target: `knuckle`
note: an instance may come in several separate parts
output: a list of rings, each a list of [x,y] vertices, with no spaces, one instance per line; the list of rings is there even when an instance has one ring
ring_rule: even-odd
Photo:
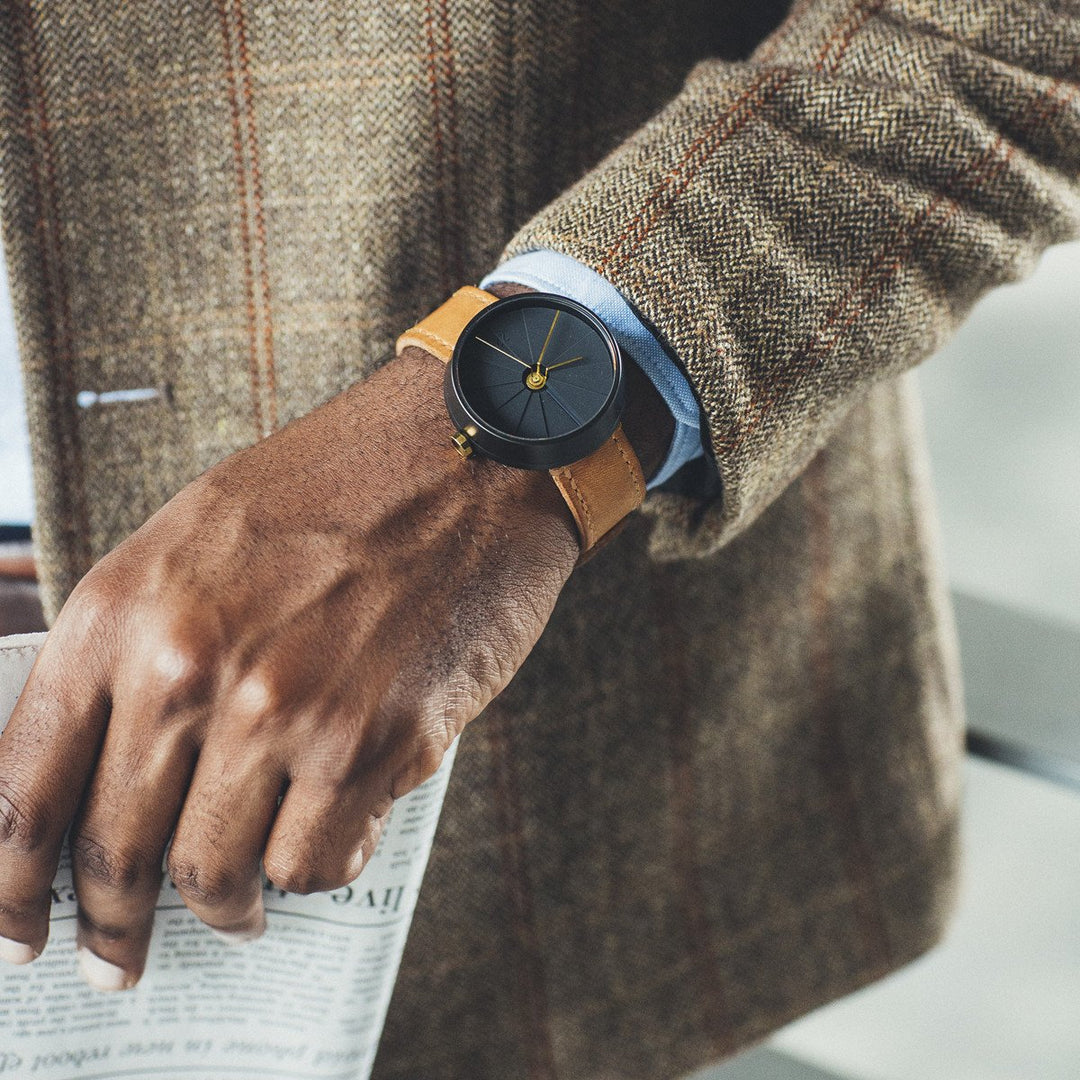
[[[396,775],[391,786],[390,795],[391,801],[407,794],[435,774],[442,762],[446,748],[428,739],[423,739],[404,767]],[[390,808],[386,807],[384,814]]]
[[[145,926],[139,925],[128,925],[104,921],[95,915],[91,915],[84,907],[80,907],[78,917],[84,928],[92,933],[96,939],[113,943],[118,943],[133,939],[137,940],[145,934],[146,930]]]
[[[226,903],[235,897],[240,890],[240,878],[223,866],[208,866],[181,855],[168,859],[169,876],[183,898],[205,906],[214,907]]]
[[[81,833],[72,838],[71,847],[73,865],[79,874],[93,880],[99,885],[115,891],[128,891],[141,884],[146,884],[151,875],[152,862],[137,850],[113,849],[89,835]]]
[[[31,854],[42,847],[50,832],[47,821],[44,816],[36,811],[30,800],[8,783],[0,781],[0,843],[21,854]]]
[[[387,792],[385,795],[375,801],[368,813],[369,828],[377,826],[381,829],[381,825],[389,814],[395,802],[395,797],[392,792]]]
[[[266,859],[266,870],[268,878],[274,886],[288,893],[303,895],[331,890],[340,886],[348,878],[344,876],[339,880],[329,877],[318,869],[312,861],[285,856],[274,856],[268,855]]]
[[[17,924],[22,924],[40,919],[42,915],[46,897],[29,898],[24,896],[14,896],[0,894],[0,920]]]
[[[269,666],[260,666],[247,671],[236,683],[230,695],[229,712],[243,728],[249,737],[257,737],[268,723],[281,714],[285,704],[285,693],[281,674]]]
[[[206,650],[190,635],[168,634],[155,644],[150,653],[144,674],[148,694],[165,708],[180,707],[201,699],[209,692],[210,665]]]
[[[429,741],[425,741],[414,759],[416,771],[420,782],[429,778],[440,768],[445,752],[445,747]]]
[[[368,858],[375,852],[389,818],[389,812],[394,800],[389,797],[386,802],[386,808],[380,812],[376,809],[370,815],[359,847],[366,853]]]

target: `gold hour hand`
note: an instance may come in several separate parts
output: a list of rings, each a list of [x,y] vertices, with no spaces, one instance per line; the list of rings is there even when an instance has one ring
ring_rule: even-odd
[[[571,364],[584,359],[584,356],[580,356],[546,367],[545,370],[549,372],[563,366]]]
[[[530,368],[533,366],[527,363],[491,342],[477,336],[476,340],[492,348],[525,367]]]

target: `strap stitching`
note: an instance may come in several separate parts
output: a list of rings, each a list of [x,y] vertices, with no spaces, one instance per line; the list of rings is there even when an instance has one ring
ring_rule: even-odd
[[[567,469],[567,474],[570,484],[574,491],[576,496],[581,504],[590,532],[593,530],[593,521],[591,511],[585,498],[572,473]]]
[[[569,467],[564,467],[558,471],[565,477],[574,493],[576,499],[581,507],[589,535],[585,537],[590,548],[594,542],[591,536],[593,529],[593,521],[591,511],[587,502]]]
[[[438,313],[456,297],[463,299],[475,306],[475,311],[471,312],[466,322],[480,310],[493,302],[484,291],[472,286],[463,286],[451,297],[422,320],[400,336],[407,341],[409,336],[415,336],[435,343],[452,355],[454,345],[428,327],[423,324]]]
[[[612,434],[612,440],[629,472],[634,486],[635,494],[640,502],[644,497],[638,473],[640,471],[635,469],[622,444],[617,434]]]
[[[452,352],[454,345],[447,341],[441,336],[428,328],[420,326],[415,326],[412,331],[415,335],[426,338],[435,342],[443,348]]]

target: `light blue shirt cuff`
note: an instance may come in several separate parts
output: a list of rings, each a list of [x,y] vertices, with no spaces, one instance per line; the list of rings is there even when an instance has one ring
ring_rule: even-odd
[[[665,459],[646,487],[651,489],[664,482],[688,461],[703,455],[699,404],[686,378],[652,333],[641,321],[619,291],[608,281],[589,267],[562,253],[545,249],[536,249],[511,258],[487,274],[478,284],[482,289],[499,282],[513,282],[573,299],[590,309],[608,326],[624,354],[638,364],[667,404],[675,421],[674,433]]]

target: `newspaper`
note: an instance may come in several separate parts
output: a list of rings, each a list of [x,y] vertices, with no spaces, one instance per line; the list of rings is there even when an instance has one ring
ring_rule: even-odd
[[[67,849],[53,886],[50,940],[41,957],[20,968],[0,962],[0,1079],[81,1080],[216,1080],[243,1076],[292,1080],[366,1080],[370,1073],[457,747],[455,742],[435,775],[395,804],[376,852],[355,882],[334,892],[300,896],[266,886],[267,931],[260,939],[239,947],[221,941],[185,907],[167,874],[162,885],[145,974],[134,990],[106,995],[89,987],[77,972],[74,943],[76,907]],[[0,638],[0,730],[6,724],[44,634]]]

